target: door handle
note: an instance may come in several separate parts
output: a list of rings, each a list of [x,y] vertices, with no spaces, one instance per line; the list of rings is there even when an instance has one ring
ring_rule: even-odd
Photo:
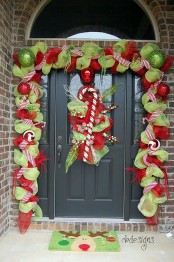
[[[57,148],[57,162],[59,169],[61,166],[61,155],[62,149],[62,145],[58,145]]]

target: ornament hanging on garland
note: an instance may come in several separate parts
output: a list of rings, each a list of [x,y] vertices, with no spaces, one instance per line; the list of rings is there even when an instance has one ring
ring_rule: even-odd
[[[138,170],[136,176],[139,183],[144,189],[142,197],[138,206],[139,210],[145,216],[153,219],[157,213],[159,203],[164,203],[168,197],[167,173],[163,166],[168,157],[167,153],[160,145],[160,139],[168,139],[170,134],[169,129],[169,122],[164,111],[167,107],[165,100],[170,90],[169,86],[163,82],[164,73],[172,66],[173,61],[173,57],[163,53],[155,43],[148,43],[139,51],[135,42],[133,41],[120,40],[111,47],[102,48],[92,42],[88,43],[84,43],[80,49],[70,46],[65,45],[61,47],[48,48],[44,42],[39,42],[30,48],[24,48],[13,55],[15,63],[13,67],[13,74],[22,80],[14,89],[15,102],[17,107],[16,115],[18,118],[15,122],[15,130],[19,135],[14,141],[14,145],[18,148],[14,150],[14,161],[20,168],[16,169],[13,174],[14,180],[19,182],[19,186],[15,187],[14,181],[14,195],[19,201],[19,215],[18,224],[21,232],[26,231],[32,219],[42,216],[42,212],[38,204],[39,199],[35,196],[38,190],[37,179],[39,172],[38,168],[47,160],[42,151],[39,151],[38,147],[44,125],[42,113],[40,111],[40,99],[43,93],[40,84],[42,74],[48,75],[52,68],[57,69],[63,68],[67,72],[71,72],[74,70],[80,70],[82,79],[84,86],[80,88],[77,97],[68,103],[69,115],[69,120],[73,127],[73,145],[67,157],[66,164],[66,172],[73,162],[78,159],[90,164],[98,164],[101,158],[109,151],[105,144],[106,138],[112,143],[118,142],[117,138],[110,136],[110,130],[115,123],[105,114],[117,107],[113,105],[107,109],[104,104],[104,96],[111,95],[115,92],[116,87],[111,87],[106,93],[101,95],[99,91],[92,85],[95,70],[100,70],[104,74],[108,68],[112,74],[123,73],[130,68],[136,75],[141,75],[145,93],[142,98],[142,102],[147,114],[143,120],[147,125],[141,135],[140,148],[136,157],[134,163]],[[159,179],[164,179],[164,186],[160,183]]]

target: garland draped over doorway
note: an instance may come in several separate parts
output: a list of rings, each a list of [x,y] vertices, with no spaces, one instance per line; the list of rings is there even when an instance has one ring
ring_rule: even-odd
[[[36,196],[38,189],[37,179],[39,175],[39,169],[47,158],[39,148],[39,141],[41,137],[42,129],[46,124],[43,120],[43,116],[40,110],[40,99],[42,96],[41,78],[43,74],[48,75],[52,68],[57,69],[63,68],[66,72],[71,72],[75,69],[82,70],[87,69],[91,72],[97,70],[102,70],[103,75],[107,68],[112,74],[123,73],[130,68],[136,74],[142,76],[142,84],[145,92],[142,98],[142,104],[147,112],[146,117],[142,120],[146,123],[145,130],[141,133],[140,148],[134,161],[136,173],[136,178],[140,185],[144,188],[142,197],[139,203],[138,208],[145,217],[153,217],[156,213],[158,208],[158,204],[165,202],[168,197],[167,174],[164,163],[168,158],[168,153],[160,146],[160,140],[169,139],[169,122],[164,112],[167,107],[166,98],[170,90],[169,86],[163,82],[164,72],[169,69],[173,61],[172,57],[163,53],[158,46],[152,43],[148,43],[139,51],[134,41],[121,40],[111,47],[102,48],[93,43],[84,43],[80,50],[72,46],[65,46],[53,48],[48,48],[45,43],[39,42],[29,49],[23,48],[13,55],[15,63],[13,67],[13,74],[21,79],[19,84],[14,89],[15,102],[17,107],[16,113],[17,119],[14,124],[15,130],[18,134],[13,143],[17,147],[14,151],[14,161],[20,167],[13,172],[13,192],[16,199],[19,200],[19,210],[18,225],[22,234],[28,229],[31,219],[42,218],[42,211],[38,204],[39,198]],[[104,113],[108,110],[115,109],[114,105],[109,108],[104,107],[102,103],[103,98],[95,88],[87,83],[79,92],[78,97],[67,105],[70,112],[71,123],[75,123],[73,127],[73,145],[67,158],[66,165],[66,171],[76,159],[81,159],[86,162],[95,165],[108,150],[104,140],[109,139],[110,142],[116,142],[117,139],[107,134],[114,124]],[[107,91],[111,96],[115,89],[113,86]],[[164,179],[164,183],[160,182],[159,178]],[[81,154],[81,158],[77,157]],[[16,187],[16,180],[18,184]]]

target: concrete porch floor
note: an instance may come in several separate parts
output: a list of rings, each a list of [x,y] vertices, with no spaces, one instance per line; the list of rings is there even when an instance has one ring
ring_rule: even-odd
[[[51,251],[47,250],[52,233],[53,232],[33,231],[28,232],[23,235],[16,231],[9,231],[0,241],[0,262],[82,262],[80,261],[87,262],[144,262],[174,262],[174,240],[173,236],[168,238],[165,233],[153,233],[145,232],[141,233],[131,232],[118,232],[121,247],[121,251],[116,253],[112,252],[71,252]],[[136,243],[138,241],[135,239],[142,239],[145,243]],[[127,243],[133,241],[134,243]],[[146,245],[146,241],[148,242]]]

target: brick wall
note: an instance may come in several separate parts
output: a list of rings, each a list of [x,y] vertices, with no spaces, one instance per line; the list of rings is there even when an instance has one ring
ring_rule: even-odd
[[[159,228],[164,229],[174,228],[174,161],[174,149],[173,151],[174,143],[174,105],[173,101],[174,97],[174,78],[173,67],[166,76],[165,81],[169,83],[171,88],[171,92],[168,98],[169,108],[167,112],[171,123],[171,137],[167,142],[163,142],[163,147],[167,149],[170,155],[169,160],[166,164],[169,176],[170,196],[169,200],[160,208],[160,220],[161,224]],[[162,50],[174,56],[174,1],[160,0],[144,0],[144,2],[152,12],[157,22],[160,35],[160,42],[159,44]],[[15,50],[17,50],[24,46],[30,46],[36,43],[36,40],[25,40],[25,34],[29,20],[35,9],[42,0],[26,0],[24,1],[20,0],[12,1],[8,1],[3,1],[6,5],[10,2],[14,3],[13,9],[14,13],[14,28],[13,32],[14,40],[13,45]],[[47,46],[60,46],[64,44],[72,44],[76,46],[81,46],[85,41],[76,41],[55,39],[57,40],[46,40]],[[52,223],[46,222],[33,223],[30,227],[35,229],[62,228],[60,229],[67,227],[67,225]],[[3,81],[3,85],[6,81],[6,85],[2,90],[4,89],[3,101],[8,107],[9,100],[8,98],[9,94],[7,91],[9,87],[8,83],[10,82],[10,69],[5,66],[4,62],[2,62],[4,68],[7,68],[8,72],[5,72],[5,76]],[[16,222],[18,211],[18,205],[16,201],[11,201],[10,220],[12,228],[16,226]],[[3,212],[7,217],[7,207],[9,192],[8,179],[3,181],[3,196],[5,196],[4,205],[6,208]],[[151,228],[140,225],[138,226],[133,224],[132,226],[124,224],[121,224],[116,227],[120,226],[120,230],[130,229],[137,231],[150,230]],[[9,171],[9,160],[6,155],[7,150],[1,153],[5,159],[4,162],[4,169],[0,169],[3,173],[2,176],[5,177],[4,174],[8,177]],[[104,42],[102,41],[94,41],[101,46],[113,45],[113,42],[109,41]],[[5,107],[3,121],[7,121],[8,108]],[[9,59],[10,55],[10,46],[5,59]],[[3,38],[8,39],[7,34],[10,38],[10,34],[3,33]],[[3,138],[6,144],[5,146],[8,147],[9,143],[7,138]],[[9,130],[4,130],[3,135],[8,136]],[[4,128],[9,128],[8,122],[4,122]],[[11,10],[7,8],[3,10],[5,18],[7,15],[6,10]],[[18,83],[18,80],[13,78],[12,81],[13,84]],[[11,40],[9,39],[5,45],[7,47]],[[74,228],[80,225],[70,224]],[[15,135],[12,128],[11,137]],[[12,113],[14,112],[15,108],[13,105],[12,109]],[[95,227],[102,227],[102,223],[101,225],[95,225]],[[104,227],[109,227],[106,223]],[[157,228],[153,228],[153,230],[157,230]],[[10,59],[9,65],[12,61]],[[12,161],[12,168],[14,167]],[[116,228],[113,224],[112,227]]]
[[[0,6],[0,237],[9,227],[9,209],[10,197],[9,199],[10,191],[10,156],[10,121],[11,115],[10,110],[11,88],[10,81],[11,83],[11,77],[12,61],[11,57],[12,51],[12,39],[13,31],[12,33],[13,10],[14,10],[13,3],[15,1],[8,0],[6,1],[2,0]]]

